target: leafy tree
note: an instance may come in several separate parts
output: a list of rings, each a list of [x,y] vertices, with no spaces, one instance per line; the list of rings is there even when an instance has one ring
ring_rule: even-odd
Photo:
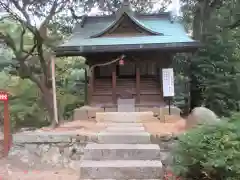
[[[237,88],[237,76],[238,70],[236,67],[238,63],[239,55],[237,55],[239,50],[239,39],[235,36],[240,33],[237,29],[231,30],[226,28],[234,17],[235,6],[239,2],[235,1],[216,0],[210,1],[204,1],[194,0],[186,1],[182,1],[189,4],[184,4],[183,9],[184,15],[184,19],[188,28],[192,30],[194,38],[201,41],[203,46],[194,56],[191,65],[191,107],[193,108],[197,106],[205,105],[213,110],[219,115],[229,115],[230,111],[238,109],[239,92],[239,88]]]
[[[52,55],[51,50],[62,38],[64,36],[59,36],[59,32],[55,29],[51,23],[55,15],[62,12],[63,8],[70,7],[75,1],[58,0],[46,1],[18,1],[13,0],[9,1],[0,1],[0,7],[8,13],[8,17],[3,17],[1,20],[0,33],[0,37],[7,46],[12,51],[13,59],[11,63],[11,74],[16,75],[23,79],[28,79],[39,87],[41,97],[44,103],[44,107],[46,108],[51,119],[53,119],[53,108],[51,82],[51,77],[50,64]],[[36,17],[43,21],[38,28],[32,17]]]

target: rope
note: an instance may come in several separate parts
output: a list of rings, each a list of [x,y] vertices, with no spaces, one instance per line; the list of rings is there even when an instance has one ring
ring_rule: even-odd
[[[100,64],[96,64],[90,67],[89,71],[92,72],[93,68],[97,67],[97,66],[101,67],[99,66],[104,66],[112,64],[126,57],[124,56],[126,55],[124,55],[120,56],[120,57],[109,62]]]

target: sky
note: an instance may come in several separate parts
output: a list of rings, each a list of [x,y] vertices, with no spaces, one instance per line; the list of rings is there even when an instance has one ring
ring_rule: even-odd
[[[180,16],[181,12],[180,11],[180,0],[172,0],[172,2],[166,10],[167,11],[172,11],[174,15]],[[97,7],[96,8],[92,8],[91,12],[88,14],[93,16],[96,15],[101,12]],[[153,11],[156,11],[161,8],[161,3],[158,3],[159,0],[154,0],[156,1],[156,5],[154,6]]]
[[[182,15],[181,14],[180,7],[180,0],[172,0],[172,3],[170,4],[166,10],[167,11],[171,11],[173,15],[178,16]],[[92,8],[92,9],[88,15],[92,15],[93,16],[98,14],[102,12],[96,7],[94,8]],[[33,15],[32,20],[34,25],[38,26],[40,25],[42,21],[36,17],[34,16]],[[153,0],[157,3],[154,6],[153,11],[156,11],[161,8],[161,3],[158,2],[163,0]],[[4,14],[0,13],[0,16]]]

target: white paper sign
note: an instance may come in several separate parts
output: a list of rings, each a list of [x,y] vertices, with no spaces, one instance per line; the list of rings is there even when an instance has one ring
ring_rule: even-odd
[[[173,97],[175,93],[174,92],[174,76],[173,69],[171,68],[165,68],[167,69],[162,69],[162,74],[163,90],[163,96],[166,97]]]

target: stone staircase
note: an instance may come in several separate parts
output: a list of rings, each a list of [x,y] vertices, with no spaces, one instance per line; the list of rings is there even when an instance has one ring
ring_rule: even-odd
[[[80,180],[126,180],[163,180],[163,171],[162,164],[160,160],[160,147],[156,144],[151,144],[150,138],[150,134],[146,132],[142,123],[133,122],[133,119],[125,119],[123,124],[121,120],[117,122],[115,118],[114,122],[107,121],[102,123],[106,123],[106,129],[98,134],[98,144],[87,144],[84,153],[83,159],[81,163],[80,176]]]

